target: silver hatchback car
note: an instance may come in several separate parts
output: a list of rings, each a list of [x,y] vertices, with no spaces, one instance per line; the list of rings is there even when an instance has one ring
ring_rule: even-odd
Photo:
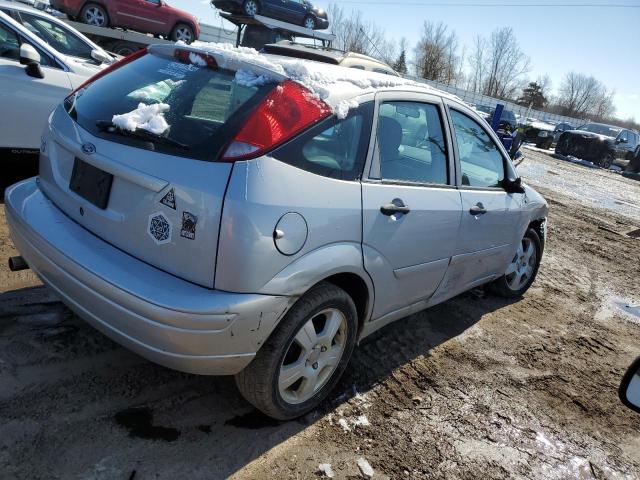
[[[8,188],[5,203],[13,241],[30,267],[80,316],[108,336],[150,360],[178,370],[200,374],[235,375],[239,391],[257,408],[277,419],[295,418],[313,409],[337,383],[359,341],[389,323],[485,283],[506,297],[520,297],[534,281],[543,253],[548,206],[541,196],[520,181],[499,139],[476,113],[452,96],[400,78],[221,46],[162,45],[149,48],[121,61],[72,94],[53,113],[42,139],[39,176]]]

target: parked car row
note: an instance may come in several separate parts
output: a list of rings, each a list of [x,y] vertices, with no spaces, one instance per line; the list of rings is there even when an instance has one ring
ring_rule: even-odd
[[[12,238],[22,257],[11,265],[31,268],[81,317],[110,337],[154,362],[191,373],[235,375],[239,391],[257,408],[278,420],[299,417],[317,406],[338,382],[358,341],[393,321],[484,284],[501,296],[519,298],[536,278],[545,245],[547,204],[539,194],[521,182],[499,138],[477,114],[453,96],[378,73],[299,58],[312,78],[323,75],[322,96],[293,68],[284,76],[282,66],[292,59],[264,53],[257,67],[254,55],[238,50],[166,44],[154,45],[120,61],[79,88],[80,79],[67,82],[73,90],[53,112],[43,133],[36,124],[31,130],[41,137],[39,179],[28,179],[6,190],[5,205]],[[13,67],[15,78],[51,77],[56,69],[42,65],[34,48],[23,43],[40,39],[2,13],[0,23],[18,31],[19,40],[4,44],[19,51]]]

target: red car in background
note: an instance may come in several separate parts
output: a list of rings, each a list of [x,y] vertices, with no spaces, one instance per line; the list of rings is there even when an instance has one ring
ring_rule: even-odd
[[[193,15],[169,5],[163,0],[51,0],[50,3],[53,8],[66,14],[72,19],[91,25],[102,27],[118,27],[131,29],[141,32],[164,36],[172,40],[190,43],[198,38],[200,31],[197,19]]]

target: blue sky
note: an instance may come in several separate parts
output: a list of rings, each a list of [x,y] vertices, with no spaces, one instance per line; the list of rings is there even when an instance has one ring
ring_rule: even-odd
[[[419,4],[438,3],[430,0],[401,0],[397,2],[381,0],[359,1],[344,1],[338,3],[347,10],[355,9],[361,11],[365,19],[373,21],[385,30],[388,37],[398,39],[405,37],[411,46],[418,39],[424,20],[442,21],[458,34],[461,45],[471,46],[475,34],[488,36],[496,27],[513,26],[523,51],[531,58],[532,69],[529,75],[533,80],[539,75],[550,75],[553,90],[559,87],[564,74],[572,70],[594,76],[616,91],[617,115],[622,118],[634,117],[640,122],[640,8],[582,7],[551,7],[551,3],[574,4],[597,4],[640,5],[639,0],[565,0],[558,2],[543,0],[519,2],[512,0],[458,0],[440,3],[465,3],[479,6],[428,6]],[[206,0],[173,0],[173,5],[186,9],[199,17],[204,24],[220,25],[221,20]],[[535,4],[541,6],[501,7],[487,6],[486,3]],[[315,5],[326,8],[332,2],[316,0]]]

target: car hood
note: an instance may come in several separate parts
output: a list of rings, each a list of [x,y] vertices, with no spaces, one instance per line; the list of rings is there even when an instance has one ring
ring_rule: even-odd
[[[587,131],[579,130],[571,130],[566,132],[565,132],[574,137],[581,137],[585,139],[597,139],[601,141],[611,141],[615,138],[607,136]]]
[[[539,130],[548,131],[554,131],[555,129],[556,128],[552,125],[542,122],[533,122],[529,124],[528,123],[528,127],[535,128]]]
[[[64,60],[66,64],[72,72],[82,76],[90,77],[94,75],[108,66],[108,64],[103,64],[97,65],[83,58],[76,57],[72,56],[63,56]]]

